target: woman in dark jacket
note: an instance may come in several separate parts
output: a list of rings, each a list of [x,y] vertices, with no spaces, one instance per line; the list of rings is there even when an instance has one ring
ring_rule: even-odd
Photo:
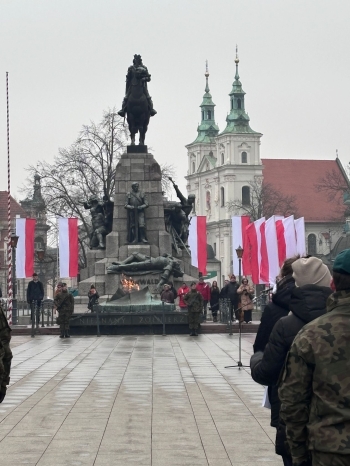
[[[276,440],[276,453],[282,456],[285,466],[292,466],[291,457],[285,446],[286,441],[285,426],[280,422],[279,415],[280,404],[278,396],[277,383],[289,349],[295,337],[305,324],[324,314],[326,310],[326,302],[332,291],[330,287],[331,277],[328,269],[321,260],[314,257],[297,259],[292,265],[296,288],[292,291],[289,307],[291,312],[288,316],[282,318],[277,322],[272,331],[264,352],[258,351],[251,357],[251,376],[258,383],[269,387],[268,391],[271,407],[271,426],[277,427]]]
[[[219,305],[220,289],[218,288],[217,281],[213,281],[212,286],[210,290],[210,309],[212,313],[213,318],[213,322],[217,322],[217,313],[219,309]]]
[[[296,261],[301,256],[296,256],[285,260],[281,268],[280,274],[281,278],[277,285],[277,291],[272,297],[272,302],[266,305],[262,315],[260,324],[253,347],[255,352],[260,351],[264,351],[266,344],[267,344],[272,330],[277,321],[282,317],[287,316],[289,312],[289,305],[292,291],[295,286],[295,282],[293,276],[292,263]]]

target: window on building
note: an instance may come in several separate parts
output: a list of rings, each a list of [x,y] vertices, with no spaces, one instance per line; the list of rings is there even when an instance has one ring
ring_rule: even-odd
[[[234,107],[234,102],[232,98],[231,101],[231,111]]]
[[[211,196],[209,191],[207,191],[206,194],[206,209],[210,211],[211,209]]]
[[[207,119],[210,120],[211,118],[211,112],[209,109],[207,112]]]
[[[237,108],[240,109],[241,109],[241,99],[237,99]]]
[[[312,255],[316,255],[317,254],[316,241],[316,235],[314,234],[309,234],[308,237],[308,254]]]
[[[222,153],[221,156],[221,165],[224,165],[224,153]]]
[[[202,120],[204,120],[204,111],[202,111]]]
[[[246,152],[242,152],[241,157],[242,164],[243,163],[247,163],[247,154]]]
[[[248,186],[243,186],[242,189],[242,205],[250,205],[250,187]]]
[[[213,248],[215,256],[216,256],[217,251],[216,248],[216,243],[213,243]]]
[[[195,163],[193,160],[192,165],[192,173],[195,173],[196,169],[195,171]]]
[[[221,207],[224,207],[225,205],[225,192],[224,187],[221,187],[220,191],[221,195]]]
[[[208,160],[206,163],[206,171],[209,171],[210,170],[210,166]]]

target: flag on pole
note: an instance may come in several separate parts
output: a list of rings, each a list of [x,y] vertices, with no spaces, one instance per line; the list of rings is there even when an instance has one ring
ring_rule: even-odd
[[[264,239],[266,246],[266,259],[262,257],[261,268],[265,273],[261,273],[261,279],[266,283],[271,284],[275,284],[277,275],[279,274],[280,267],[279,266],[279,259],[277,239],[276,225],[276,221],[275,216],[271,216],[265,223],[261,225],[262,229],[264,226]],[[263,250],[263,240],[262,242],[262,252]]]
[[[296,236],[296,253],[302,255],[300,256],[305,256],[306,254],[305,233],[305,224],[304,217],[302,217],[295,220],[294,221],[295,230]]]
[[[297,253],[296,235],[294,221],[294,216],[292,215],[281,220],[276,221],[277,238],[278,246],[279,264],[281,267],[285,259],[290,258],[296,255]]]
[[[265,221],[265,217],[263,217],[248,225],[246,229],[248,250],[250,264],[251,268],[251,272],[252,280],[254,284],[264,283],[260,278],[261,254],[261,231],[260,227]]]
[[[78,274],[78,219],[73,217],[69,218],[58,218],[59,238],[59,254],[60,274],[60,278],[76,277]]]
[[[232,269],[234,274],[239,275],[239,261],[236,252],[236,250],[240,245],[244,250],[242,258],[242,271],[241,269],[243,275],[251,275],[250,265],[246,232],[246,228],[250,222],[250,216],[234,216],[231,218],[232,230],[232,257],[233,265]]]
[[[206,276],[207,272],[206,268],[207,258],[207,245],[206,222],[206,216],[195,216],[191,218],[191,222],[189,226],[189,236],[188,243],[190,247],[191,253],[191,264],[198,268],[199,272]]]
[[[16,235],[19,236],[16,251],[16,278],[24,278],[31,277],[34,272],[34,246],[35,232],[36,220],[31,218],[16,218]]]

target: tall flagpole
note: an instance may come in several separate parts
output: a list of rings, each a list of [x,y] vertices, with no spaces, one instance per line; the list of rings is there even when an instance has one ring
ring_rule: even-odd
[[[12,325],[12,299],[13,295],[12,290],[12,259],[11,236],[12,233],[11,228],[11,199],[10,182],[11,178],[10,165],[10,142],[9,135],[10,137],[9,128],[9,103],[8,80],[8,72],[6,72],[6,85],[7,107],[7,144],[8,166],[8,236],[8,246],[7,250],[8,254],[8,293],[7,316],[9,325]]]

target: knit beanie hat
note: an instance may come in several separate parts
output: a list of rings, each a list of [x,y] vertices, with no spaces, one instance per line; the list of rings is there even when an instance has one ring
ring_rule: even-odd
[[[331,275],[326,265],[322,261],[322,260],[315,257],[311,257],[307,258],[301,258],[292,263],[293,275],[294,280],[295,278],[295,286],[300,287],[309,284],[314,284],[320,286],[324,286],[329,287],[332,279]]]

